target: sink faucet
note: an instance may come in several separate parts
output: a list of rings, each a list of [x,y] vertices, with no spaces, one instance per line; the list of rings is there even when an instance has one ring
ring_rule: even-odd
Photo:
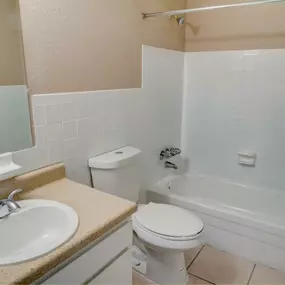
[[[165,163],[165,168],[169,169],[173,169],[177,170],[178,168],[179,167],[175,164],[171,162],[167,161]]]
[[[18,193],[22,191],[22,189],[17,189],[10,194],[7,199],[0,200],[0,206],[7,206],[9,212],[8,213],[8,214],[0,218],[1,219],[8,217],[10,214],[18,212],[21,207],[18,204],[14,199],[14,196]]]

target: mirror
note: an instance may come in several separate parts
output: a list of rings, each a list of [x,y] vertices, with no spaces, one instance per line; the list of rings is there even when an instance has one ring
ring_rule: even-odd
[[[19,0],[1,0],[0,3],[0,64],[0,154],[8,152],[12,152],[32,147],[32,136],[30,120],[29,103],[29,98],[27,90],[26,82],[22,34],[19,4]]]

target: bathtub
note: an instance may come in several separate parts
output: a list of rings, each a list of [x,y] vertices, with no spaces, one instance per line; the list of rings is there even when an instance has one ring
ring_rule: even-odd
[[[247,259],[255,263],[259,263],[285,272],[285,195],[281,192],[254,188],[202,175],[193,174],[182,176],[169,176],[155,184],[147,190],[147,200],[159,203],[164,203],[173,204],[187,209],[193,212],[202,219],[205,225],[204,238],[205,243]]]

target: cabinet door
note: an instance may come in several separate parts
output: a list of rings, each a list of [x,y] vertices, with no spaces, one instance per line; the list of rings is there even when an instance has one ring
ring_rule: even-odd
[[[99,243],[98,243],[92,248],[67,265],[62,269],[53,275],[44,281],[39,280],[36,284],[43,284],[47,285],[54,284],[83,284],[86,280],[90,280],[92,276],[99,272],[117,256],[123,252],[128,248],[132,246],[132,223],[128,223],[107,237]]]
[[[108,267],[96,277],[91,281],[87,284],[98,285],[132,285],[132,254],[131,250],[129,250],[126,252],[116,260]]]

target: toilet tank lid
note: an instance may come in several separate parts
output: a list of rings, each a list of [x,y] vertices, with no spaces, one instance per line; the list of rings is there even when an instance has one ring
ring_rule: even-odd
[[[131,164],[134,160],[141,152],[140,150],[130,146],[128,146],[120,149],[109,152],[90,159],[89,160],[89,166],[90,168],[101,169],[114,169],[125,166]]]

